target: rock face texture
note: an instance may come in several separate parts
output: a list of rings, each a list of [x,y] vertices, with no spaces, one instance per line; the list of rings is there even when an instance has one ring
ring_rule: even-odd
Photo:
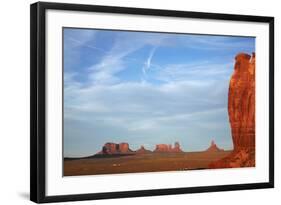
[[[119,149],[120,153],[125,153],[132,152],[129,148],[129,144],[127,143],[120,143],[119,145]]]
[[[166,144],[157,144],[154,151],[152,152],[163,153],[173,153],[182,152],[181,147],[180,149],[180,144],[177,142],[176,141],[173,148],[172,145]]]
[[[228,104],[229,121],[230,121],[234,150],[249,148],[255,148],[255,55],[251,56],[243,53],[236,55],[236,61],[235,65],[234,72],[230,81],[229,89]]]
[[[118,144],[109,142],[107,143],[103,146],[101,151],[96,154],[100,154],[109,155],[118,154],[129,154],[134,152],[129,148],[129,144],[127,143],[120,143]]]
[[[210,166],[212,168],[235,167],[244,167],[255,166],[255,55],[253,52],[252,56],[244,53],[240,53],[235,57],[236,63],[235,61],[234,71],[230,81],[229,87],[228,100],[228,108],[229,120],[231,128],[232,137],[234,150],[230,155],[220,161],[211,163]]]
[[[209,152],[213,152],[224,151],[223,149],[218,148],[218,147],[214,141],[212,139],[210,147],[205,151]]]
[[[142,145],[137,151],[136,149],[136,153],[139,154],[144,154],[153,153],[149,150],[145,149],[144,145],[143,147]]]

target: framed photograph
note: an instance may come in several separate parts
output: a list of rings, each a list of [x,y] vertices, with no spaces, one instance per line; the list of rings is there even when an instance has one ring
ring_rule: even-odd
[[[31,139],[30,196],[31,200],[38,203],[176,194],[267,188],[274,188],[274,17],[222,14],[166,10],[39,2],[31,5]]]

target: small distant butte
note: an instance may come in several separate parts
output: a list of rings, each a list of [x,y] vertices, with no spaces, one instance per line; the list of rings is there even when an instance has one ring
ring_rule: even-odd
[[[224,151],[224,149],[220,149],[216,144],[214,140],[213,141],[212,139],[211,144],[207,150],[206,148],[206,152],[215,152]]]

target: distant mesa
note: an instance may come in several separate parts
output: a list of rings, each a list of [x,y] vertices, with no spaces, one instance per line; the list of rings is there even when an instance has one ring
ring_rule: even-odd
[[[216,144],[214,140],[212,140],[211,143],[210,147],[205,151],[209,152],[213,152],[224,151],[224,149],[220,149]]]
[[[157,144],[154,151],[152,152],[159,153],[176,153],[183,152],[180,147],[180,144],[177,142],[176,141],[173,148],[172,145],[168,144]]]
[[[146,147],[142,146],[137,150],[136,149],[136,153],[139,154],[148,154],[153,152],[144,148]]]
[[[157,153],[178,153],[183,152],[180,147],[180,145],[177,141],[174,145],[174,147],[171,146],[173,145],[165,144],[157,144],[155,149],[152,153],[152,151],[147,149],[142,145],[139,149],[135,151],[131,150],[128,143],[122,142],[124,143],[118,143],[108,142],[103,145],[102,150],[95,154],[96,156],[100,156],[105,155],[103,156],[114,155],[123,155],[136,154],[140,154]]]
[[[108,155],[125,154],[130,154],[135,153],[129,148],[129,144],[127,143],[120,143],[118,144],[116,143],[109,142],[107,143],[103,146],[101,151],[96,154],[101,155]]]

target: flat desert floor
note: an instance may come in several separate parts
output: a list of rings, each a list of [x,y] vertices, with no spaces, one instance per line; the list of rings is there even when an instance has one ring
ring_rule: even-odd
[[[129,173],[146,172],[172,171],[189,170],[200,169],[204,169],[208,168],[209,163],[220,159],[228,155],[232,151],[222,151],[218,152],[197,152],[175,153],[162,153],[140,154],[125,156],[98,157],[94,157],[75,159],[64,159],[64,176],[88,175],[105,174]]]

